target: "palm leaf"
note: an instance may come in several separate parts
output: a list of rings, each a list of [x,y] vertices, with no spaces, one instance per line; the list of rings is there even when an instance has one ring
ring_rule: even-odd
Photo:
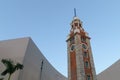
[[[0,78],[0,80],[3,80],[5,78]]]
[[[19,63],[17,63],[15,67],[16,70],[21,69],[23,69],[23,65]]]
[[[5,76],[3,75],[9,74],[9,76],[8,80],[9,80],[11,76],[15,71],[19,69],[23,69],[23,65],[19,63],[18,63],[15,65],[12,60],[8,59],[10,60],[4,59],[3,59],[0,61],[4,64],[6,68],[1,74],[1,75]]]
[[[13,61],[12,61],[9,59],[10,60],[4,59],[3,58],[1,62],[7,67],[5,68],[13,68],[14,66]]]
[[[9,72],[7,68],[6,70],[4,70],[1,74],[3,77],[5,75]]]
[[[1,62],[6,66],[6,68],[2,73],[1,75],[6,75],[7,73],[11,74],[15,71],[13,71],[15,66],[13,63],[13,61],[12,61],[9,59],[10,60],[4,59],[3,58]]]

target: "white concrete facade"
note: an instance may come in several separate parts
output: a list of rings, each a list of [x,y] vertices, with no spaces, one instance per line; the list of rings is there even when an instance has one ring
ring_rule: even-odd
[[[113,64],[108,68],[99,74],[97,76],[97,80],[120,80],[120,60],[119,60]]]
[[[42,54],[35,44],[34,43],[31,38],[27,37],[25,38],[14,39],[10,40],[0,41],[0,60],[1,62],[1,59],[11,59],[16,62],[19,62],[24,65],[24,66],[23,70],[17,71],[12,75],[11,80],[67,80],[67,78],[58,72],[47,60]],[[0,74],[5,68],[4,65],[0,62]],[[5,80],[7,80],[7,76],[5,76]],[[0,77],[2,77],[1,75]]]

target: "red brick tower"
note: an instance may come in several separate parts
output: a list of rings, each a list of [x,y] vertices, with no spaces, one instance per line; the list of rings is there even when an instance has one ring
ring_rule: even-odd
[[[87,31],[86,33],[82,26],[82,23],[78,17],[76,17],[76,14],[71,24],[71,28],[70,33],[68,36],[67,40],[67,44],[68,60],[68,80],[96,80],[96,74],[94,65],[92,53],[90,43],[90,36],[89,38]]]

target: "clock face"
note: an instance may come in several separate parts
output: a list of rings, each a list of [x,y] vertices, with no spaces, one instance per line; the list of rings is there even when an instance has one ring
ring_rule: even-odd
[[[72,43],[70,50],[73,51],[75,49],[75,45],[73,44]]]
[[[84,43],[82,43],[82,48],[86,50],[88,49],[87,45]]]

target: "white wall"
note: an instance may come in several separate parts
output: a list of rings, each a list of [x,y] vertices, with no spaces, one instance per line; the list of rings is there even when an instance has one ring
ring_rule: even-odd
[[[15,72],[12,77],[11,80],[66,80],[66,77],[65,77],[56,70],[47,60],[42,54],[35,44],[34,43],[30,38],[19,38],[21,39],[17,39],[2,41],[0,43],[0,60],[4,58],[10,58],[15,61],[18,62],[22,63],[24,66],[23,70]],[[1,72],[5,69],[4,65],[0,63],[0,72]],[[41,72],[41,70],[41,65],[42,65],[43,67]],[[43,60],[43,66],[42,63],[42,62]],[[5,80],[7,80],[6,78]]]
[[[116,62],[108,68],[99,74],[98,73],[97,80],[120,80],[120,60],[119,60]]]
[[[3,72],[5,69],[4,65],[1,63],[1,60],[4,59],[11,59],[15,62],[17,62],[22,63],[25,52],[27,47],[29,38],[23,38],[19,39],[14,39],[10,40],[0,41],[0,75],[2,71]],[[19,73],[19,71],[16,71],[15,74],[14,73],[11,79],[12,80],[17,80]],[[7,80],[8,76],[9,75],[5,76],[5,80]]]
[[[26,53],[26,55],[25,55],[23,63],[24,63],[24,68],[21,74],[20,73],[21,79],[19,80],[41,80],[39,79],[44,80],[63,80],[67,79],[52,67],[52,66],[46,59],[42,54],[38,48],[36,46],[30,38]],[[41,65],[42,67],[42,72],[41,69]],[[42,63],[43,60],[43,65]],[[41,79],[40,77],[41,75]]]

